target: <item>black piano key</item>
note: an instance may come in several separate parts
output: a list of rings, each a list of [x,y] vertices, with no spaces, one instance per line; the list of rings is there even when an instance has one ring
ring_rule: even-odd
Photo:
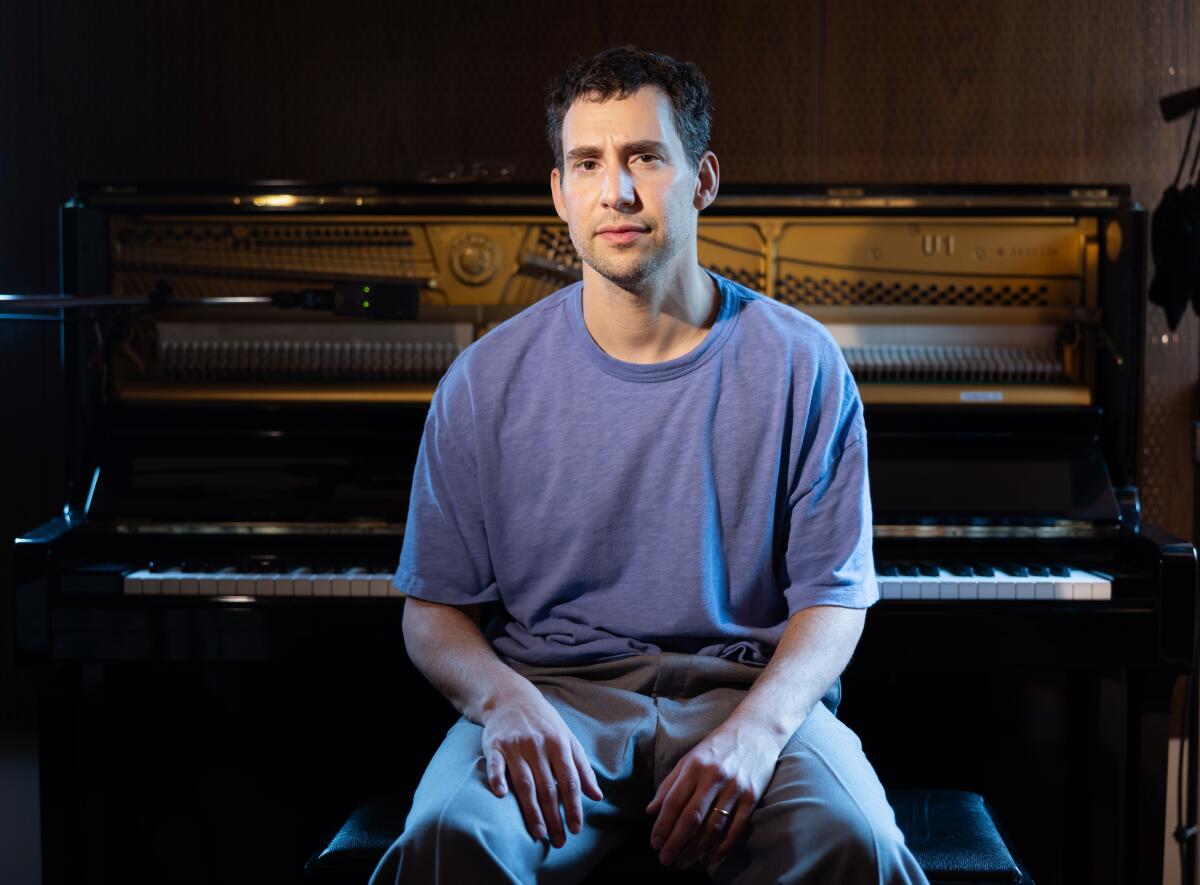
[[[276,573],[279,569],[279,565],[275,560],[259,558],[250,562],[245,569],[245,573],[260,574]]]
[[[974,573],[969,565],[963,563],[955,562],[942,566],[953,575],[961,577],[972,577]]]
[[[992,565],[984,563],[979,563],[971,565],[976,576],[985,577],[995,577],[995,569]]]
[[[919,571],[916,565],[911,563],[898,563],[896,567],[899,575],[907,577],[919,577]]]
[[[876,572],[878,576],[889,577],[897,577],[899,573],[896,565],[890,562],[885,562],[881,561],[876,563]]]
[[[1052,564],[1048,566],[1051,574],[1057,577],[1070,577],[1071,573],[1071,568],[1063,564],[1059,563],[1057,564]]]
[[[1050,577],[1050,572],[1049,568],[1043,565],[1032,565],[1028,566],[1028,575],[1035,577]]]
[[[1005,574],[1015,577],[1026,578],[1030,576],[1029,568],[1019,563],[1003,563],[996,567]]]
[[[920,576],[938,577],[940,573],[938,566],[932,563],[926,562],[921,562],[916,564]]]

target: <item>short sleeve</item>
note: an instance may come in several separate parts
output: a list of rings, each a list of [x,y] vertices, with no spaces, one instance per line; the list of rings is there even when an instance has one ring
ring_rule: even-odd
[[[492,566],[483,519],[469,391],[465,379],[453,376],[453,366],[435,393],[424,428],[414,471],[403,545],[394,584],[399,591],[414,598],[451,605],[469,605],[497,600],[499,593]]]
[[[781,586],[788,605],[788,615],[814,605],[832,605],[854,608],[867,608],[879,598],[872,552],[873,529],[867,465],[867,444],[860,399],[847,372],[843,388],[844,394],[832,432],[816,434],[821,443],[808,456],[813,472],[789,500],[787,541]]]

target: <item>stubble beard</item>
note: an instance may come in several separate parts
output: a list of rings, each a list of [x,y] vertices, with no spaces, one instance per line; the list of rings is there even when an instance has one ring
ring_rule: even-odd
[[[592,232],[583,237],[578,236],[574,230],[570,231],[571,240],[582,261],[614,285],[630,293],[638,293],[672,262],[683,246],[682,240],[671,232],[669,224],[650,231],[651,243],[639,243],[630,247],[611,246],[598,242],[596,235]]]

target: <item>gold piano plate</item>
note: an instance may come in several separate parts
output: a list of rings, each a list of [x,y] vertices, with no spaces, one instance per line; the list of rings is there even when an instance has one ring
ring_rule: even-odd
[[[877,405],[1034,406],[1091,406],[1093,392],[1085,385],[977,385],[922,383],[865,383],[858,386],[863,403]]]
[[[117,212],[106,233],[114,294],[147,295],[167,278],[180,301],[271,293],[352,282],[416,285],[420,294],[420,321],[353,330],[345,319],[268,308],[178,307],[166,315],[143,317],[115,359],[113,377],[119,396],[132,403],[429,403],[434,389],[433,374],[406,369],[426,338],[442,347],[430,324],[457,324],[453,345],[459,350],[521,310],[581,277],[582,265],[567,230],[544,197],[490,208],[487,199],[470,203],[468,212],[429,211],[429,206],[351,195],[352,206],[336,199],[254,205],[283,212],[206,211]],[[897,404],[1087,406],[1093,402],[1102,315],[1097,298],[1101,239],[1096,218],[1055,205],[1052,214],[979,213],[911,214],[872,216],[868,203],[852,215],[791,215],[794,201],[783,196],[761,200],[762,214],[704,215],[698,225],[700,264],[811,316],[831,332],[855,374],[866,403]],[[334,365],[324,357],[326,344],[334,351]]]
[[[122,400],[134,404],[197,403],[310,403],[429,404],[436,388],[434,383],[338,384],[180,384],[140,381],[128,381],[121,386]]]

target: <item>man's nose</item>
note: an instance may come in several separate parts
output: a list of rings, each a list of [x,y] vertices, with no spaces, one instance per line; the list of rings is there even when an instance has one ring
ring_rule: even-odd
[[[631,207],[635,201],[635,196],[632,177],[624,164],[617,163],[610,165],[605,173],[601,201],[602,205],[606,208],[619,210]]]

